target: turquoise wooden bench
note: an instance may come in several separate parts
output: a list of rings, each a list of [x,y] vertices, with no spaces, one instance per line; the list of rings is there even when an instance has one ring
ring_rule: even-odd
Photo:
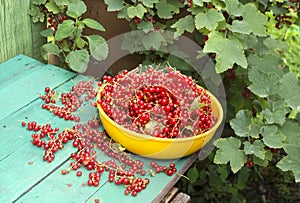
[[[41,108],[42,101],[38,98],[46,86],[57,89],[57,91],[70,90],[76,80],[90,79],[88,77],[76,74],[52,65],[46,65],[24,55],[18,55],[13,58],[1,64],[0,65],[0,159],[0,203],[15,202],[27,202],[31,203],[40,202],[61,202],[65,203],[94,202],[108,203],[121,202],[172,202],[172,198],[177,202],[186,202],[181,199],[184,195],[173,190],[169,191],[180,178],[178,175],[168,176],[164,174],[158,174],[154,177],[149,177],[150,181],[146,189],[140,193],[135,197],[124,195],[124,188],[107,182],[104,177],[98,187],[90,187],[86,185],[88,171],[84,169],[80,169],[84,174],[80,177],[76,176],[76,171],[63,176],[61,173],[62,169],[67,169],[70,163],[69,156],[74,149],[69,142],[64,149],[58,152],[53,162],[49,163],[42,160],[44,150],[33,146],[30,142],[32,133],[21,127],[21,120],[30,121],[34,120],[40,123],[50,123],[61,129],[71,126],[70,122],[67,122],[60,119]],[[198,156],[196,154],[175,161],[178,173],[183,174]],[[101,155],[98,159],[109,159],[105,155]],[[138,158],[146,162],[150,160],[140,157]],[[95,107],[93,110],[97,113]],[[168,198],[166,195],[169,192]]]

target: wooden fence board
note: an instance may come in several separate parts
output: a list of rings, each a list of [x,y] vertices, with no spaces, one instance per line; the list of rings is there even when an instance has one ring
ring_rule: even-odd
[[[41,45],[45,43],[46,39],[42,37],[39,33],[42,29],[43,25],[42,23],[35,24],[31,22],[31,18],[28,13],[32,0],[24,0],[20,1],[12,0],[0,0],[0,63],[5,61],[19,54],[24,54],[30,56],[39,60],[43,60],[41,58],[40,49]]]

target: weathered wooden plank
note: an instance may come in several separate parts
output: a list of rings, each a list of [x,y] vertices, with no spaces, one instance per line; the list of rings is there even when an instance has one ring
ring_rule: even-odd
[[[178,195],[179,189],[176,187],[172,187],[171,189],[167,194],[162,200],[161,203],[169,203],[176,195],[177,193]]]
[[[72,147],[71,143],[67,143],[65,149],[58,152],[54,161],[50,164],[42,160],[42,158],[44,151],[34,146],[30,142],[32,133],[21,127],[19,119],[30,121],[34,120],[41,124],[50,123],[55,127],[59,127],[62,131],[65,127],[71,128],[74,124],[70,121],[64,121],[46,111],[41,108],[42,100],[36,100],[8,117],[0,121],[0,133],[1,137],[0,148],[0,202],[10,202],[17,199],[40,183],[45,178],[54,171],[58,175],[59,179],[62,178],[60,171],[57,173],[55,169],[67,160],[72,152],[76,152],[76,149]],[[86,121],[94,117],[97,113],[96,109],[87,104],[81,110],[83,113],[81,121]],[[76,81],[72,80],[64,84],[57,89],[58,92],[62,92],[69,91]],[[81,194],[85,199],[96,190],[96,189],[87,189],[92,191],[85,196]],[[85,76],[79,76],[77,80],[87,79]],[[67,188],[69,188],[72,181],[68,181]],[[62,183],[58,180],[53,182],[53,184]],[[39,192],[46,191],[43,187]],[[66,186],[66,184],[57,187],[62,187]],[[52,203],[52,198],[48,200]],[[69,193],[71,197],[74,194]]]
[[[9,0],[0,0],[0,51],[0,63],[13,57],[21,53],[35,58],[41,60],[40,49],[41,45],[45,43],[46,39],[42,37],[39,33],[42,28],[42,24],[33,24],[28,13],[32,0],[13,1]]]
[[[26,72],[31,70],[34,67],[40,66],[44,66],[46,65],[32,58],[26,56],[22,54],[21,54],[17,56],[8,60],[3,63],[0,64],[0,68],[1,72],[0,77],[0,88],[4,88],[5,86],[13,81],[23,76],[22,74],[26,74]]]
[[[170,202],[172,203],[190,203],[191,201],[191,197],[188,195],[184,193],[181,192],[177,194],[175,198]]]
[[[20,56],[22,63],[14,65],[14,63],[8,62],[0,65],[0,71],[5,70],[11,68],[11,71],[5,71],[1,74],[0,103],[1,108],[0,111],[0,120],[28,104],[39,97],[39,93],[43,93],[43,87],[48,86],[53,88],[74,77],[76,74],[57,67],[51,65],[47,65],[40,63],[36,63],[24,56]],[[22,64],[30,64],[26,66]]]
[[[86,184],[89,171],[85,169],[80,169],[84,174],[80,177],[76,177],[76,172],[71,172],[70,174],[63,176],[60,173],[61,170],[66,169],[70,163],[66,163],[59,168],[42,182],[20,198],[18,202],[31,202],[29,201],[38,202],[84,202],[93,203],[99,201],[103,203],[108,202],[120,202],[124,203],[139,202],[152,202],[155,197],[165,188],[166,183],[177,177],[175,175],[171,177],[161,173],[153,177],[147,176],[150,180],[146,190],[142,192],[135,197],[124,195],[124,186],[118,186],[113,183],[107,182],[107,173],[104,173],[101,177],[100,186],[96,187],[88,187]],[[182,168],[186,161],[189,157],[175,161],[178,168]],[[101,156],[96,159],[104,161],[110,159],[108,156]],[[151,160],[139,157],[147,165]],[[162,164],[171,162],[169,161],[156,160]],[[51,201],[46,199],[51,196]],[[88,189],[93,188],[95,189]]]
[[[42,102],[41,100],[37,100],[28,105],[20,110],[9,116],[0,121],[0,133],[1,137],[0,148],[0,161],[19,150],[19,148],[25,145],[28,145],[31,139],[31,132],[27,131],[26,129],[21,127],[21,121],[35,121],[39,124],[44,124],[49,123],[55,126],[52,127],[58,127],[61,129],[68,127],[72,127],[72,121],[66,122],[62,121],[56,116],[52,115],[47,111],[41,108]]]

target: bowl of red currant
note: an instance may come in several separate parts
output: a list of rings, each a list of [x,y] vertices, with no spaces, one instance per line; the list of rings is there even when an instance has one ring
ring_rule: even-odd
[[[140,66],[130,71],[126,70],[114,77],[106,76],[103,77],[103,83],[99,90],[97,97],[97,105],[99,112],[101,121],[106,131],[113,140],[119,143],[131,152],[146,157],[160,159],[171,159],[180,158],[191,154],[201,149],[211,139],[222,122],[223,116],[223,110],[221,104],[214,95],[204,88],[196,84],[192,78],[169,66],[164,67],[151,65],[149,66]]]

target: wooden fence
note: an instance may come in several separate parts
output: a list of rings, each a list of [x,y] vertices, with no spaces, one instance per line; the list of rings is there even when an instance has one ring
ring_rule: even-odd
[[[46,41],[42,38],[39,33],[41,31],[43,24],[33,24],[28,13],[32,0],[0,0],[0,63],[1,63],[19,54],[24,54],[31,57],[41,60],[40,49],[41,45]]]

